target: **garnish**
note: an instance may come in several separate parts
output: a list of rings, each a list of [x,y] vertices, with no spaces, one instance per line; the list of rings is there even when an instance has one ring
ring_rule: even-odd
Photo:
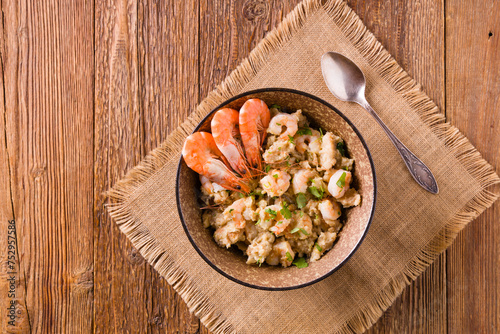
[[[346,151],[345,144],[343,141],[339,141],[336,146],[337,150],[339,151],[342,156],[345,156]]]
[[[276,125],[281,126],[283,125],[279,123],[275,123],[277,124]]]
[[[301,228],[300,227],[300,231],[305,235],[309,235],[309,234],[305,229]]]
[[[279,221],[276,225],[279,225],[283,223],[283,221]]]
[[[261,219],[259,218],[257,222],[256,221],[255,225],[259,225],[261,223]]]
[[[321,141],[323,137],[324,136],[323,132],[321,128],[319,128],[320,136]]]
[[[296,198],[298,208],[300,209],[306,206],[307,201],[306,197],[304,193],[299,193]]]
[[[234,211],[233,207],[232,209],[229,210],[229,213],[233,213],[231,212]]]
[[[271,167],[270,165],[266,165],[265,168],[265,172],[268,173]]]
[[[278,178],[278,174],[274,174],[272,175],[276,180]]]
[[[304,213],[303,211],[300,211],[300,217],[303,217]]]
[[[260,268],[262,263],[261,262],[261,258],[259,258],[256,263],[259,265]]]
[[[239,193],[239,197],[242,198],[244,198],[244,194],[243,193]]]
[[[337,186],[341,188],[343,188],[345,186],[346,172],[343,172],[339,179],[336,183]]]
[[[322,198],[324,194],[324,190],[321,188],[319,188],[312,186],[308,188],[309,192],[317,198],[320,199]]]
[[[291,219],[292,215],[289,209],[288,208],[288,203],[285,201],[283,205],[283,207],[280,211],[284,218],[287,219]]]
[[[312,132],[310,128],[301,128],[295,133],[298,135],[312,135]]]
[[[341,168],[345,170],[348,171],[349,169],[349,167],[348,166],[345,166]]]
[[[341,215],[341,211],[338,211],[338,215],[340,216]]]
[[[294,144],[294,138],[290,135],[288,135],[289,140],[288,141],[293,144]]]
[[[304,257],[299,257],[301,258],[297,258],[294,262],[293,260],[292,264],[299,268],[303,268],[308,267],[308,263],[306,261]]]
[[[270,108],[273,109],[271,108],[281,109],[281,106],[277,104],[273,104],[273,106],[272,104]]]
[[[293,261],[293,258],[289,252],[286,252],[286,257],[288,261]]]
[[[275,217],[276,217],[277,213],[277,212],[269,208],[266,208],[265,211],[267,213]]]
[[[290,233],[292,233],[292,234],[297,232],[300,231],[300,228],[295,227],[297,228],[292,229]]]
[[[315,244],[316,249],[320,252],[322,252],[322,248],[320,247],[318,243]]]

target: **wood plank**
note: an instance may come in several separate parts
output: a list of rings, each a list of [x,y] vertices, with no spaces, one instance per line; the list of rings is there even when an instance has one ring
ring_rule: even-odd
[[[139,68],[139,97],[141,113],[143,118],[144,152],[148,152],[158,146],[198,104],[198,29],[199,19],[198,15],[199,5],[197,1],[173,2],[143,0],[138,3],[138,46]],[[200,323],[197,317],[190,313],[186,305],[175,291],[151,266],[147,266],[147,297],[150,301],[147,311],[148,317],[148,332],[187,333],[196,333],[199,329]],[[131,284],[134,278],[130,277]]]
[[[7,114],[7,110],[12,111],[15,91],[7,82],[16,82],[17,74],[15,57],[18,47],[18,43],[13,33],[16,23],[12,18],[17,18],[18,11],[15,3],[1,3],[2,14],[0,29],[0,75],[0,209],[0,250],[0,296],[0,332],[20,333],[30,331],[29,318],[26,309],[26,284],[24,273],[20,268],[18,246],[20,236],[16,229],[11,185],[13,181],[14,173],[11,169],[10,161],[16,159],[9,156],[15,152],[7,143],[12,145],[15,140],[16,133],[12,131],[12,113]],[[9,124],[7,127],[7,119],[9,119]],[[9,20],[5,20],[6,16]]]
[[[446,2],[446,98],[447,116],[453,124],[459,128],[482,154],[485,159],[495,166],[496,172],[500,174],[500,98],[500,83],[498,79],[500,72],[499,54],[500,50],[500,8],[495,1],[478,1],[466,2],[451,0]],[[497,302],[500,298],[500,224],[500,202],[495,204],[461,232],[452,247],[447,251],[448,293],[448,328],[450,333],[496,333],[500,327],[500,306]]]
[[[111,331],[120,332],[147,332],[147,310],[150,304],[146,292],[148,285],[146,281],[149,266],[112,221],[104,206],[106,202],[104,193],[130,169],[139,162],[144,154],[142,145],[143,137],[139,107],[138,90],[137,25],[137,2],[133,0],[111,0],[96,2],[95,15],[95,127],[94,134],[95,138],[94,153],[95,164],[94,185],[94,287],[95,291],[94,304],[94,331],[98,333]]]
[[[22,310],[21,314],[29,324],[24,323],[18,331],[57,332],[92,331],[92,280],[92,224],[88,217],[92,215],[93,120],[92,82],[88,79],[93,72],[92,21],[93,1],[84,1],[59,6],[55,1],[37,2],[2,1],[2,9],[4,20],[2,62],[4,73],[6,144],[9,156],[13,215],[16,220],[20,261],[20,271],[25,281],[25,300],[27,311]]]

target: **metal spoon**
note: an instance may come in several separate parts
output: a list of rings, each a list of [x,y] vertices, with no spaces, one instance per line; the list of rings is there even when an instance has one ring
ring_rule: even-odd
[[[356,102],[368,111],[375,119],[383,129],[399,152],[412,176],[418,184],[428,191],[434,194],[438,194],[438,188],[437,183],[433,175],[427,166],[410,151],[388,128],[379,117],[366,100],[365,93],[366,82],[364,74],[356,64],[346,57],[338,53],[332,52],[327,52],[322,56],[321,63],[322,71],[324,79],[331,93],[339,99],[343,101]]]

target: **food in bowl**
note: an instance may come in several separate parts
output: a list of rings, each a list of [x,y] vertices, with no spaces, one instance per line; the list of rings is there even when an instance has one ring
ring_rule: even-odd
[[[344,141],[334,133],[312,128],[300,109],[288,113],[277,105],[268,106],[260,99],[250,99],[245,102],[239,111],[228,108],[217,110],[211,122],[211,132],[195,132],[185,140],[182,155],[187,165],[200,175],[201,189],[201,199],[204,203],[202,220],[205,227],[214,229],[213,237],[219,246],[229,248],[236,245],[247,257],[246,264],[261,264],[305,267],[308,263],[319,260],[335,243],[343,226],[343,209],[361,204],[361,195],[351,186],[354,161],[348,157]]]

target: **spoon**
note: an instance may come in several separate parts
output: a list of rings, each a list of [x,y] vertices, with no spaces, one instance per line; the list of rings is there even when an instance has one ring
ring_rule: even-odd
[[[325,82],[332,94],[342,101],[352,102],[356,102],[368,111],[375,119],[383,129],[396,148],[399,152],[415,181],[426,190],[434,194],[438,194],[438,188],[437,183],[432,173],[427,166],[410,151],[390,130],[379,117],[366,100],[365,93],[366,82],[364,74],[356,64],[346,57],[338,53],[332,52],[327,52],[322,56],[321,63],[322,72]]]

